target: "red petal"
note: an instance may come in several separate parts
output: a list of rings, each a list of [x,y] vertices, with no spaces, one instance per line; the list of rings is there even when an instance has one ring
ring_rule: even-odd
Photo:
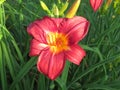
[[[46,42],[46,40],[45,35],[50,32],[57,32],[58,30],[57,31],[57,26],[55,22],[53,22],[55,21],[51,19],[53,18],[47,17],[42,18],[44,19],[40,19],[35,21],[29,25],[27,29],[28,33],[38,40],[43,41],[41,42]]]
[[[65,18],[51,18],[55,23],[58,28],[59,28],[59,27],[61,23],[64,19]]]
[[[64,30],[62,32],[66,33],[69,39],[71,45],[72,44],[76,44],[77,43],[84,38],[88,31],[89,25],[89,23],[85,18],[81,17],[73,17],[75,18],[68,19],[64,25]]]
[[[40,41],[41,42],[42,42],[46,43],[46,39],[44,35],[44,32],[42,30],[36,23],[40,21],[38,20],[35,21],[28,26],[27,28],[27,32],[31,35],[36,39]]]
[[[33,39],[32,41],[31,39],[30,50],[29,56],[30,55],[31,56],[35,56],[40,54],[40,52],[48,47],[49,46],[45,44],[40,42],[37,40]]]
[[[75,64],[79,65],[83,58],[86,54],[84,50],[79,46],[78,45],[74,45],[70,47],[70,50],[65,52],[65,55],[67,56],[65,56],[67,59]]]
[[[59,31],[63,33],[67,33],[75,26],[83,21],[87,20],[86,19],[80,16],[76,16],[72,18],[65,18],[61,21],[60,26],[60,27]]]
[[[49,17],[45,17],[41,20],[36,22],[36,23],[42,30],[42,31],[46,33],[46,34],[50,32],[57,32],[58,30],[57,31],[57,26],[55,22],[53,21],[55,20],[51,20],[53,19]]]
[[[90,3],[94,11],[97,11],[98,9],[102,4],[103,0],[90,0]]]
[[[58,77],[61,73],[63,69],[65,62],[64,58],[64,54],[62,53],[58,54],[54,54],[50,52],[48,50],[46,51],[42,51],[38,60],[37,65],[38,70],[46,75],[51,79],[53,80]]]
[[[64,54],[63,53],[54,55],[53,56],[51,59],[49,70],[49,74],[48,75],[51,79],[55,79],[56,77],[60,75],[64,67],[65,61]]]

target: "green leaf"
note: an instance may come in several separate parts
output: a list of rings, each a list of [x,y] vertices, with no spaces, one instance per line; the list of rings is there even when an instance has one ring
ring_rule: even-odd
[[[32,58],[22,67],[17,75],[14,80],[12,84],[11,85],[9,90],[13,90],[13,88],[14,88],[17,83],[18,85],[18,83],[30,70],[36,63],[36,62],[35,58],[36,60],[35,56],[34,58]]]
[[[38,90],[46,90],[45,81],[45,76],[42,74],[40,74],[38,80]]]
[[[78,76],[80,77],[76,77],[69,85],[68,88],[70,88],[70,86],[79,80],[90,72],[99,67],[107,63],[109,63],[115,60],[120,57],[120,54],[113,56],[109,58],[98,63],[90,67],[86,70],[83,72],[80,73],[82,74]]]
[[[62,81],[63,80],[58,77],[55,81],[57,82],[60,87],[60,89],[58,90],[67,90],[65,83]]]
[[[0,72],[1,80],[2,90],[8,90],[7,79],[6,74],[5,63],[2,50],[1,43],[0,44]]]
[[[62,82],[64,82],[65,85],[67,83],[68,71],[69,73],[70,62],[68,61],[66,61],[65,67],[62,74],[61,78]]]
[[[5,45],[7,45],[5,42],[1,41],[1,43],[4,55],[5,55],[5,59],[7,64],[10,71],[10,73],[13,79],[15,76],[15,71],[13,67],[13,62],[12,64],[11,58],[9,52],[7,48],[9,48]]]
[[[89,89],[87,90],[100,90],[98,89],[103,90],[117,90],[117,89],[110,87],[107,85],[102,85],[98,84],[100,85],[96,84],[92,84],[88,86],[87,85],[85,86]]]

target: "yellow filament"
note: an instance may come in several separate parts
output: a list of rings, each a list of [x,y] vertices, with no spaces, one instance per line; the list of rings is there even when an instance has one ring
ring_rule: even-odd
[[[46,38],[47,42],[50,47],[50,51],[53,53],[57,53],[61,52],[65,50],[68,50],[69,48],[68,43],[68,39],[65,35],[61,33],[55,33],[57,32],[54,33],[52,32],[48,34]]]

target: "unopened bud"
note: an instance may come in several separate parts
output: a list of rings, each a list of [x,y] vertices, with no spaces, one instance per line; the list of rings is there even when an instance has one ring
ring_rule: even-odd
[[[109,9],[108,8],[110,5],[112,1],[113,0],[107,0],[105,7],[105,9]]]
[[[47,6],[43,1],[40,1],[40,4],[43,9],[44,10],[48,12],[49,14],[50,12],[50,11]]]
[[[60,10],[60,15],[63,15],[69,4],[68,1],[62,6],[62,8]]]
[[[66,15],[67,18],[72,18],[76,13],[79,7],[81,0],[75,0],[75,1],[68,11]]]
[[[0,5],[5,1],[7,0],[0,0]]]
[[[56,4],[53,5],[53,10],[52,10],[54,14],[54,15],[58,17],[59,15],[59,10]]]
[[[92,7],[95,12],[99,9],[103,2],[103,0],[90,0],[91,7]]]

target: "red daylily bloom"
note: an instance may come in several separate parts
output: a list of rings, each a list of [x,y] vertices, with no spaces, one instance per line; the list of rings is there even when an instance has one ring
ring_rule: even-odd
[[[88,31],[89,25],[89,23],[85,18],[78,16],[71,18],[55,18],[45,17],[42,19],[37,20],[32,23],[28,26],[27,31],[29,34],[33,36],[33,39],[31,40],[30,51],[29,55],[32,56],[40,55],[39,56],[37,66],[38,70],[46,75],[51,79],[53,80],[58,77],[61,73],[64,67],[66,59],[67,59],[75,64],[79,65],[81,61],[86,54],[85,52],[77,43],[84,38]]]
[[[102,4],[103,0],[90,0],[91,7],[92,7],[94,11],[97,11]]]

